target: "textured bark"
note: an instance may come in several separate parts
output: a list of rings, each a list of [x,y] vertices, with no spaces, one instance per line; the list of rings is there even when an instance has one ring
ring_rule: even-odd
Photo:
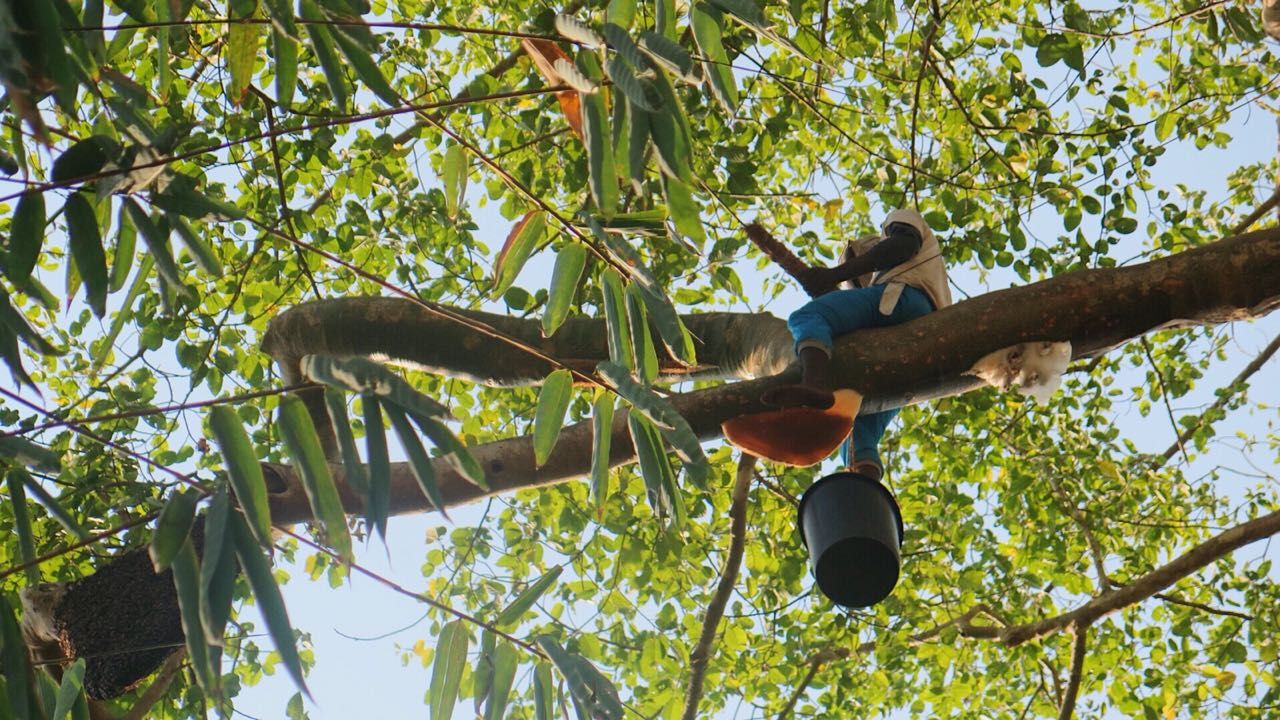
[[[1273,39],[1280,40],[1280,0],[1263,0],[1262,7],[1262,22],[1264,31]]]
[[[859,331],[838,339],[832,369],[834,382],[865,394],[863,412],[872,412],[968,391],[981,383],[965,373],[981,356],[1016,343],[1038,340],[1071,341],[1075,358],[1091,356],[1155,329],[1260,317],[1280,304],[1280,229],[1274,228],[1238,236],[1137,266],[1079,271],[1030,285],[986,294],[899,326]],[[281,364],[288,382],[298,381],[296,363],[306,353],[379,354],[434,368],[439,372],[503,382],[542,377],[548,366],[514,374],[496,371],[520,352],[489,338],[471,339],[472,331],[427,318],[428,313],[407,300],[353,299],[310,304],[290,310],[273,323],[264,346]],[[700,358],[723,376],[756,378],[672,396],[671,400],[703,441],[719,439],[723,420],[766,409],[759,399],[764,390],[793,380],[794,368],[772,375],[790,354],[790,340],[778,319],[768,315],[686,315],[690,329],[699,339]],[[529,437],[504,439],[471,448],[485,468],[492,489],[488,494],[464,480],[440,460],[434,464],[447,507],[472,502],[488,495],[562,482],[588,473],[592,446],[590,422],[565,427],[547,464],[536,469]],[[537,340],[546,353],[585,366],[605,358],[602,322],[581,319],[550,340]],[[272,479],[271,512],[276,523],[287,524],[309,519],[308,503],[296,476],[288,466],[266,465]],[[393,465],[392,512],[399,514],[430,509],[406,464]],[[614,466],[635,460],[624,412],[614,421],[610,460]],[[504,333],[536,333],[536,322],[492,316]],[[344,501],[352,512],[360,511],[359,500],[340,482]],[[353,309],[373,307],[385,315],[378,317]],[[327,424],[323,409],[315,415]]]

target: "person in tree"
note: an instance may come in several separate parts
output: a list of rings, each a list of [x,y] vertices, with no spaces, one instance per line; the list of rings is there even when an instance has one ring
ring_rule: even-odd
[[[938,242],[921,215],[915,210],[897,209],[887,215],[880,234],[848,242],[837,267],[804,268],[797,279],[814,299],[788,316],[788,324],[801,367],[801,383],[775,388],[763,397],[764,402],[779,407],[806,407],[822,409],[831,407],[835,399],[828,373],[834,338],[860,329],[896,325],[952,304],[946,271]],[[894,409],[855,417],[852,432],[840,447],[842,464],[855,471],[879,480],[884,470],[877,447],[889,423],[900,410]]]

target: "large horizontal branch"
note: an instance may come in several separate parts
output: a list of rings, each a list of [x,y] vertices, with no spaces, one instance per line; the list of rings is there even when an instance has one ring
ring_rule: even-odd
[[[1132,267],[1082,270],[1026,286],[988,293],[899,326],[858,331],[838,339],[831,369],[834,383],[863,393],[865,413],[964,392],[981,384],[966,372],[984,355],[1018,343],[1038,340],[1071,341],[1075,358],[1090,356],[1158,328],[1231,321],[1261,316],[1280,304],[1280,227],[1242,235]],[[299,306],[274,323],[264,346],[281,363],[287,383],[297,380],[296,360],[307,353],[366,354],[394,357],[446,373],[483,377],[489,360],[495,368],[513,355],[490,343],[507,343],[434,324],[445,336],[416,335],[411,320],[432,314],[408,300],[351,299]],[[589,471],[592,442],[590,422],[565,427],[547,464],[536,467],[530,437],[510,438],[471,448],[485,467],[492,490],[489,494],[465,481],[440,460],[435,465],[447,506],[469,503],[491,494],[547,485],[582,476]],[[686,315],[704,354],[699,361],[748,374],[789,356],[789,338],[780,333],[781,321],[769,315]],[[767,409],[760,399],[762,391],[793,380],[792,371],[671,396],[671,402],[704,442],[720,438],[722,421]],[[581,319],[541,345],[549,354],[582,363],[606,359],[604,324]],[[295,475],[286,467],[272,466],[281,485],[273,496],[273,517],[282,524],[309,518],[308,504]],[[393,468],[392,513],[406,513],[429,509],[406,465]],[[611,461],[614,466],[635,460],[623,413],[618,413],[612,430]],[[505,335],[529,331],[520,319],[484,315]],[[383,321],[352,310],[371,304],[388,314]],[[349,490],[343,494],[353,512],[360,506]],[[315,414],[319,423],[328,420],[323,409]],[[757,366],[751,358],[772,358]]]

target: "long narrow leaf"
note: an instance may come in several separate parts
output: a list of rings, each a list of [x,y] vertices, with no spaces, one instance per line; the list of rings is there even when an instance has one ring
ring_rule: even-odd
[[[532,211],[523,216],[511,230],[494,264],[494,286],[490,297],[498,298],[509,289],[545,231],[546,224],[545,217],[541,211]]]
[[[36,351],[44,355],[63,355],[67,351],[51,344],[32,327],[23,315],[18,312],[11,304],[8,293],[0,288],[0,325],[6,326],[27,345]]]
[[[319,440],[314,424],[302,399],[295,395],[289,395],[281,403],[279,409],[279,426],[284,444],[298,471],[313,514],[324,528],[325,538],[347,564],[354,560],[351,541],[346,522],[345,511]]]
[[[358,76],[378,97],[390,106],[398,106],[402,102],[399,95],[390,84],[370,54],[357,42],[340,29],[331,35]]]
[[[424,494],[434,507],[448,520],[443,497],[438,485],[431,459],[424,448],[412,425],[402,409],[391,403],[385,403],[384,408],[403,446],[408,457],[413,474]]]
[[[656,155],[662,172],[683,182],[690,184],[693,180],[691,163],[692,153],[692,135],[681,105],[676,98],[674,89],[663,72],[657,72],[653,80],[653,86],[663,101],[663,108],[661,112],[647,114],[650,135],[657,151]]]
[[[308,355],[303,357],[300,364],[303,373],[312,380],[352,392],[376,395],[418,415],[433,417],[448,417],[450,413],[447,407],[413,388],[409,383],[380,363],[357,357],[339,359],[324,355]]]
[[[584,144],[587,150],[590,187],[593,199],[601,214],[607,217],[615,213],[618,200],[618,190],[615,174],[612,145],[604,96],[598,93],[584,96],[581,101]],[[584,50],[578,57],[579,66],[594,69],[595,58]]]
[[[483,707],[489,695],[492,685],[494,670],[494,660],[497,638],[496,634],[487,627],[482,633],[480,650],[477,657],[473,677],[473,686],[474,710],[479,717]]]
[[[149,547],[149,553],[156,572],[160,573],[167,569],[183,546],[187,543],[194,520],[198,493],[188,490],[178,490],[171,494],[160,514]]]
[[[658,361],[654,343],[650,334],[648,316],[641,288],[635,283],[626,286],[626,309],[631,338],[633,356],[631,366],[643,384],[649,385],[656,379],[658,372]]]
[[[177,235],[186,247],[198,266],[208,274],[215,278],[220,278],[223,273],[223,267],[210,246],[201,238],[197,234],[184,219],[176,215],[171,215],[168,219],[172,227],[177,231]]]
[[[385,541],[387,521],[389,514],[390,476],[390,463],[381,406],[375,395],[364,394],[362,398],[362,411],[365,428],[366,454],[369,466],[369,492],[366,507],[366,521]]]
[[[117,214],[117,238],[110,269],[109,282],[109,292],[117,292],[123,288],[132,269],[136,249],[137,231],[126,206],[122,203]]]
[[[249,438],[238,416],[228,405],[218,405],[211,410],[209,418],[210,428],[222,454],[232,490],[255,538],[262,547],[269,547],[273,545],[265,479]]]
[[[443,423],[432,418],[414,415],[414,421],[433,443],[444,453],[443,457],[463,478],[485,490],[489,489],[483,467],[451,429]]]
[[[699,253],[706,240],[706,235],[700,217],[700,209],[689,186],[677,179],[663,175],[662,182],[664,196],[679,237],[690,241],[682,244],[693,252]]]
[[[301,660],[298,654],[293,629],[290,623],[284,602],[271,569],[270,562],[239,513],[230,513],[230,521],[235,541],[236,554],[245,573],[257,604],[283,664],[296,685],[310,698],[310,694],[303,677]]]
[[[254,67],[258,54],[259,41],[262,34],[263,25],[233,22],[228,24],[225,48],[225,61],[231,82],[226,86],[227,99],[234,105],[239,106],[242,102],[252,80]],[[229,7],[234,8],[239,4],[232,2]],[[232,12],[233,19],[238,19],[236,13]]]
[[[181,623],[185,639],[188,657],[199,685],[210,695],[216,695],[219,682],[219,671],[210,665],[210,648],[206,640],[201,620],[200,576],[201,572],[194,547],[190,541],[185,541],[172,558],[173,580],[178,600]]]
[[[610,458],[613,417],[614,413],[614,395],[606,391],[599,393],[593,404],[592,426],[593,430],[593,445],[591,467],[591,494],[598,516],[602,516],[604,507],[610,493]]]
[[[450,219],[455,219],[464,200],[468,169],[468,163],[465,149],[457,143],[450,143],[444,155],[442,177],[444,189],[446,212]]]
[[[542,332],[544,337],[551,337],[568,316],[586,263],[588,250],[584,245],[574,242],[569,242],[562,246],[557,254],[553,270],[546,307],[542,319]]]
[[[76,703],[82,695],[83,683],[86,666],[84,658],[79,658],[63,671],[62,681],[59,685],[56,702],[53,711],[49,716],[49,720],[62,720],[70,715]]]
[[[34,698],[30,694],[30,671],[28,661],[28,651],[12,607],[6,594],[0,594],[0,668],[3,672],[10,709],[18,720],[35,720],[37,716],[31,712]]]
[[[346,110],[350,93],[343,66],[340,62],[334,49],[334,41],[328,27],[313,22],[304,25],[316,55],[320,63],[335,104],[339,110]],[[327,19],[312,0],[302,0],[300,4],[302,18],[307,20],[322,21]]]
[[[628,331],[624,290],[619,274],[614,269],[605,269],[601,275],[601,282],[608,335],[609,359],[618,364],[630,367],[634,360],[631,337]]]
[[[53,473],[61,472],[62,465],[60,456],[47,448],[18,436],[0,437],[0,455],[23,466],[44,472]]]
[[[685,419],[665,400],[651,390],[636,383],[625,368],[610,362],[602,362],[597,367],[597,372],[617,389],[618,394],[631,403],[633,408],[655,424],[683,461],[691,479],[701,488],[705,488],[709,465],[696,435]]]
[[[697,364],[695,347],[692,337],[680,319],[669,299],[665,294],[641,289],[641,294],[649,311],[649,316],[657,329],[660,337],[671,356],[686,366],[692,367]]]
[[[37,263],[45,235],[46,211],[43,193],[33,192],[20,198],[11,220],[6,272],[9,278],[17,285],[24,283],[30,275]]]
[[[527,587],[501,612],[496,620],[496,626],[506,626],[515,623],[528,611],[545,592],[553,586],[560,576],[563,570],[562,566],[556,566],[547,572],[536,581]]]
[[[204,520],[204,543],[200,579],[200,618],[204,639],[210,646],[223,647],[225,629],[230,617],[237,567],[235,546],[230,514],[232,513],[230,495],[225,485],[221,485],[215,490]]]
[[[345,482],[367,503],[368,501],[368,483],[363,465],[356,446],[346,405],[346,396],[340,391],[329,387],[324,390],[325,404],[338,444],[342,458]]]
[[[39,569],[35,564],[36,555],[34,537],[25,495],[25,486],[20,477],[15,473],[10,472],[7,477],[13,519],[14,531],[17,536],[21,563],[25,565],[25,575],[29,586],[36,586],[40,581]]]
[[[131,198],[125,198],[123,202],[135,226],[148,247],[149,253],[161,278],[171,286],[186,296],[194,297],[194,293],[184,284],[168,243],[167,234],[162,232],[142,208]]]
[[[536,466],[541,467],[549,458],[563,425],[566,412],[572,397],[572,374],[567,370],[561,369],[552,372],[545,380],[539,392],[537,407],[534,418],[532,435]]]
[[[555,665],[564,678],[575,701],[581,704],[592,720],[621,720],[624,710],[616,689],[592,664],[578,654],[565,651],[554,638],[547,636],[538,637],[537,643]]]
[[[533,685],[534,693],[535,720],[553,720],[554,714],[555,689],[552,677],[551,665],[545,662],[539,661],[535,666]]]
[[[125,323],[134,317],[133,308],[138,298],[148,287],[148,279],[155,262],[151,254],[145,254],[139,265],[138,270],[132,283],[118,312],[114,315],[109,330],[100,343],[100,349],[93,362],[91,373],[95,374],[103,368],[117,345],[115,341],[123,330]]]
[[[672,501],[667,492],[665,476],[673,474],[659,434],[648,419],[632,411],[628,416],[628,426],[637,457],[649,504],[657,518],[666,523],[672,520],[674,513]]]
[[[722,40],[723,26],[723,15],[718,9],[700,0],[696,0],[690,4],[690,19],[696,42],[704,57],[703,67],[712,95],[729,116],[736,112],[738,101],[737,88]]]
[[[517,652],[510,642],[503,640],[498,640],[494,655],[494,674],[485,714],[484,720],[503,720],[510,697],[518,662]]]
[[[105,314],[105,304],[108,291],[108,277],[105,253],[95,211],[83,194],[76,191],[67,198],[64,208],[67,224],[70,250],[77,270],[85,285],[88,304],[95,315],[102,318]]]
[[[451,720],[457,697],[463,671],[466,664],[466,657],[469,640],[466,629],[461,620],[455,620],[443,626],[437,645],[428,694],[428,703],[430,707],[430,720]]]
[[[81,540],[87,539],[89,534],[60,503],[41,486],[31,474],[20,468],[11,468],[10,472],[17,473],[22,480],[26,488],[54,519],[66,529]]]
[[[274,57],[274,64],[276,101],[281,107],[290,107],[297,85],[297,80],[299,44],[295,38],[277,28],[273,28],[272,35],[272,45]]]

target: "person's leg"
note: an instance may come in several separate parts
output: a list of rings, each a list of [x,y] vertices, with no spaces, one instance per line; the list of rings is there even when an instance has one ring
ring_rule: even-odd
[[[800,406],[824,408],[833,405],[834,397],[826,375],[826,368],[831,355],[834,338],[863,327],[873,326],[879,316],[878,305],[884,290],[883,285],[864,288],[831,292],[814,299],[791,314],[788,323],[801,364],[802,378],[800,384],[781,387],[767,393],[764,398],[765,402],[784,407]]]

